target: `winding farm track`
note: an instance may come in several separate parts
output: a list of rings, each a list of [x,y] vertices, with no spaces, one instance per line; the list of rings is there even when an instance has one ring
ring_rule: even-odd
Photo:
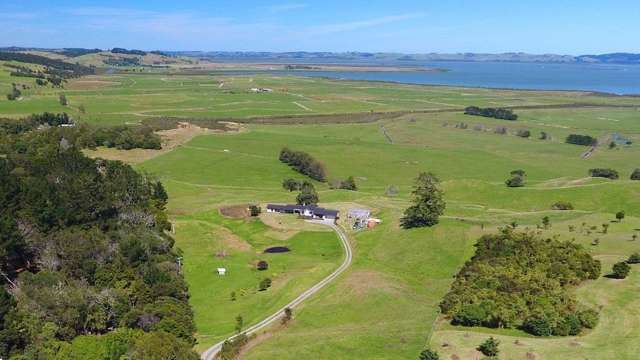
[[[338,226],[332,222],[320,221],[309,221],[311,222],[328,226],[332,228],[337,234],[345,250],[345,258],[341,265],[333,272],[315,285],[305,291],[296,298],[271,315],[259,322],[245,329],[243,333],[249,335],[255,333],[264,328],[281,319],[286,308],[293,309],[305,300],[309,298],[336,278],[349,267],[352,261],[352,250],[345,232]],[[238,335],[233,335],[209,348],[201,354],[201,360],[213,360],[220,351],[224,342],[234,338]]]

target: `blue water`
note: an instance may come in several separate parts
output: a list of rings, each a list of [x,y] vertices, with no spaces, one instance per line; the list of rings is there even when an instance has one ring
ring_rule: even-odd
[[[473,87],[544,90],[578,90],[600,92],[624,95],[640,95],[640,65],[571,64],[512,63],[450,62],[419,63],[419,65],[435,68],[447,68],[448,72],[372,72],[350,71],[278,71],[277,73],[295,74],[313,77],[324,77],[340,79],[384,81],[415,84],[447,85]],[[405,65],[416,66],[415,63]]]

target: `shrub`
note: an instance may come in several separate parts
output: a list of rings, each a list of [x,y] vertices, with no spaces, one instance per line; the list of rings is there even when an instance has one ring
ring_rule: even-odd
[[[452,319],[452,323],[455,325],[472,326],[479,326],[483,325],[486,321],[488,316],[487,312],[482,305],[469,304],[461,307],[459,311],[455,313]]]
[[[612,270],[612,277],[618,279],[625,279],[628,275],[631,269],[629,265],[625,262],[619,262],[615,264],[614,263]]]
[[[271,285],[272,284],[272,280],[270,278],[266,278],[262,280],[259,285],[259,291],[264,291],[268,289]]]
[[[516,135],[523,138],[529,138],[531,136],[531,132],[530,131],[525,129],[521,129],[516,132]]]
[[[612,179],[614,180],[619,178],[619,175],[617,171],[613,169],[599,168],[594,168],[589,170],[589,175],[592,177],[600,177],[605,178]]]
[[[495,357],[498,355],[499,351],[499,340],[492,338],[494,337],[489,337],[489,338],[479,345],[477,349],[479,351],[484,355],[490,357]]]
[[[633,171],[630,177],[631,180],[640,180],[640,168],[638,168]]]
[[[263,260],[262,260],[258,262],[256,267],[258,271],[263,271],[268,269],[268,262]]]
[[[597,145],[597,139],[588,135],[571,134],[566,138],[565,142],[569,144],[588,146],[593,146]]]
[[[516,175],[511,178],[505,181],[505,184],[509,187],[522,187],[525,185],[523,176]]]
[[[526,320],[522,326],[523,330],[531,334],[538,336],[550,336],[553,334],[553,330],[551,324],[548,319],[544,318],[532,318]]]
[[[552,209],[555,210],[574,210],[572,203],[564,201],[558,201],[552,205]]]
[[[549,139],[549,135],[545,132],[543,131],[544,132],[540,132],[539,139],[541,140],[545,140]]]
[[[636,252],[632,254],[631,254],[628,259],[627,262],[629,264],[636,264],[640,263],[640,253]]]
[[[521,169],[517,169],[510,172],[510,175],[515,176],[520,176],[522,177],[526,176],[526,172],[525,171]]]
[[[419,360],[438,360],[440,359],[439,355],[436,351],[429,349],[425,349],[423,350],[422,350],[419,356]]]

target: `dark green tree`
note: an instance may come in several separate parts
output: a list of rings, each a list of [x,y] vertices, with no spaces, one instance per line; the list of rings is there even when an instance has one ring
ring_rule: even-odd
[[[297,196],[296,200],[299,205],[315,205],[319,202],[319,198],[315,188],[312,183],[304,181],[301,187],[301,191]]]
[[[439,218],[444,212],[446,204],[443,198],[443,193],[439,186],[440,181],[434,174],[422,172],[416,179],[416,185],[412,193],[414,205],[405,210],[404,215],[400,221],[402,227],[406,229],[410,228],[430,226],[436,225],[439,221]]]
[[[421,351],[421,352],[418,359],[421,360],[438,360],[440,359],[439,355],[436,351],[429,349],[425,349]]]
[[[628,275],[631,269],[631,267],[625,262],[619,262],[615,264],[614,263],[612,270],[612,277],[616,278],[617,279],[625,279]]]
[[[484,355],[490,357],[497,357],[497,356],[499,352],[499,347],[500,341],[492,337],[489,337],[489,338],[479,345],[477,349],[479,351]]]

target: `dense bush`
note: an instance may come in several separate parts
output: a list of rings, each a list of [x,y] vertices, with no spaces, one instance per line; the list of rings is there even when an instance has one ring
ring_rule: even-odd
[[[464,113],[468,115],[472,115],[479,116],[488,117],[513,121],[517,120],[518,116],[511,111],[513,110],[501,108],[482,108],[475,106],[470,106],[466,108]]]
[[[594,168],[589,170],[589,175],[592,177],[600,177],[605,178],[612,179],[614,180],[619,178],[619,174],[616,170],[612,169],[602,168]]]
[[[293,151],[286,147],[280,151],[279,160],[287,164],[297,171],[315,180],[322,182],[326,182],[326,171],[324,165],[307,153],[299,151]]]
[[[566,138],[565,142],[569,144],[580,145],[589,146],[593,146],[597,145],[597,139],[588,135],[571,134]]]
[[[14,61],[42,65],[46,67],[46,73],[56,78],[62,78],[63,79],[77,77],[85,75],[93,74],[95,70],[93,67],[89,67],[74,63],[67,62],[37,55],[15,52],[0,52],[0,61]]]
[[[164,232],[170,227],[165,211],[167,196],[162,184],[138,173],[123,163],[88,158],[71,142],[65,142],[58,127],[0,136],[4,157],[0,158],[0,269],[14,285],[9,297],[3,288],[0,294],[0,357],[23,353],[28,358],[43,358],[45,353],[53,354],[62,349],[81,350],[83,344],[101,343],[102,339],[84,338],[75,343],[77,336],[109,334],[115,328],[134,328],[151,333],[139,335],[148,343],[159,342],[180,344],[180,354],[191,354],[190,347],[194,342],[194,329],[186,284],[178,272],[172,238]],[[133,346],[127,339],[121,347],[134,354],[141,345],[137,340]],[[58,121],[56,117],[44,116],[42,121]]]
[[[578,322],[581,328],[586,326],[579,321],[581,314],[571,289],[585,280],[598,278],[600,271],[600,262],[594,259],[580,246],[574,243],[544,238],[529,232],[517,232],[511,228],[505,228],[499,234],[482,236],[476,245],[476,253],[463,267],[457,275],[450,291],[444,298],[440,305],[442,312],[450,316],[453,323],[470,326],[478,326],[520,328],[537,336],[560,335],[566,332],[575,333]]]

